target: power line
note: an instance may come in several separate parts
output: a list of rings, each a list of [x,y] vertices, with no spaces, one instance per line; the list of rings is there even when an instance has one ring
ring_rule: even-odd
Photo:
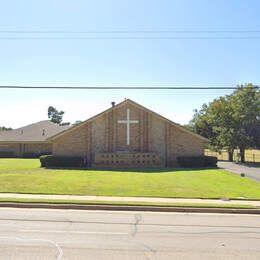
[[[81,86],[83,87],[75,86],[76,87],[68,86],[59,86],[61,87],[53,86],[20,86],[16,85],[10,86],[2,86],[4,85],[0,86],[0,89],[50,89],[61,90],[59,89],[68,90],[119,90],[169,90],[234,90],[239,88],[237,87],[233,87],[229,86],[223,87],[196,87],[168,86],[159,87],[142,86],[112,86],[105,86],[107,87],[101,86]],[[259,86],[254,86],[255,89],[259,89]]]
[[[13,34],[150,34],[157,33],[155,34],[182,33],[242,33],[260,33],[260,30],[86,30],[82,31],[66,30],[0,30],[0,33]]]
[[[108,86],[113,87],[117,86],[121,87],[124,86],[128,87],[133,86],[145,86],[149,87],[154,86],[159,87],[163,86],[178,87],[237,87],[238,85],[231,83],[192,83],[184,82],[180,83],[168,82],[102,82],[98,83],[94,82],[88,82],[84,83],[81,83],[81,85],[73,86],[68,86],[73,84],[74,83],[70,83],[64,86],[65,85],[48,85],[45,87],[98,87],[103,87]],[[9,87],[17,86],[20,87],[43,87],[40,85],[41,86],[29,85],[0,85],[0,86]],[[258,86],[258,83],[254,85]]]
[[[194,40],[231,40],[256,39],[260,39],[260,30],[84,30],[80,31],[72,30],[0,30],[0,39],[3,40]],[[19,36],[24,35],[26,36]]]
[[[207,36],[202,36],[204,37],[196,36],[187,36],[180,37],[176,36],[163,37],[157,36],[159,37],[147,36],[149,37],[144,36],[140,36],[140,37],[136,36],[126,37],[128,36],[122,37],[114,37],[110,36],[106,37],[97,37],[99,36],[91,37],[71,37],[67,36],[69,37],[0,37],[0,40],[259,40],[260,36],[211,36],[213,37]]]

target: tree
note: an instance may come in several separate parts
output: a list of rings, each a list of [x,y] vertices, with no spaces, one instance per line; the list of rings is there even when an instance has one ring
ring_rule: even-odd
[[[260,140],[260,135],[259,131],[260,127],[260,98],[259,90],[251,84],[238,86],[237,90],[233,93],[224,97],[221,97],[208,104],[204,104],[201,110],[196,111],[190,123],[195,132],[209,139],[211,148],[218,151],[224,148],[228,150],[229,156],[229,160],[233,161],[233,153],[235,148],[240,148],[241,161],[244,162],[245,158],[245,149],[249,147],[255,147],[259,146]]]
[[[70,125],[70,122],[64,122],[60,123],[60,126],[66,126]]]
[[[254,145],[253,148],[260,149],[260,123],[258,119],[258,122],[251,126],[253,127],[250,130],[250,135],[252,136]]]
[[[224,148],[227,149],[229,156],[229,160],[232,161],[233,159],[233,153],[235,148],[235,144],[234,144],[232,139],[233,135],[233,128],[229,126],[232,121],[232,112],[231,108],[229,104],[229,97],[227,96],[225,97],[221,97],[218,99],[216,99],[208,105],[204,105],[202,109],[195,119],[195,129],[200,134],[207,137],[210,141],[210,145],[212,150],[218,151]]]
[[[243,85],[238,86],[238,88],[230,97],[230,105],[233,111],[233,122],[234,134],[233,138],[236,145],[240,149],[241,162],[245,162],[245,149],[251,147],[257,147],[259,144],[260,135],[259,131],[260,119],[260,92],[251,84],[243,86]]]
[[[188,128],[196,133],[197,133],[209,139],[211,139],[213,136],[213,131],[212,126],[209,122],[208,113],[209,107],[207,104],[203,104],[201,109],[199,110],[195,109],[194,111],[195,113],[192,120],[190,121],[189,126]]]
[[[61,124],[63,119],[63,116],[65,112],[63,111],[58,111],[55,107],[51,106],[49,106],[48,111],[48,117],[51,121],[52,122],[57,124]]]
[[[9,127],[6,127],[2,126],[1,128],[0,126],[0,131],[8,131],[13,129]]]
[[[71,125],[74,126],[81,124],[83,122],[81,120],[77,120]]]

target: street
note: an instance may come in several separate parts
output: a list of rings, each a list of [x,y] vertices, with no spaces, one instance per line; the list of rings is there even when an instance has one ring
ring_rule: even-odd
[[[260,221],[258,215],[248,215],[181,213],[124,212],[106,211],[58,210],[36,209],[22,209],[0,208],[0,259],[60,259],[160,259],[260,259]]]

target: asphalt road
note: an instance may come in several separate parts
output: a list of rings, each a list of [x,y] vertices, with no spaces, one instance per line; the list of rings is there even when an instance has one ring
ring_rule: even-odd
[[[246,177],[248,177],[254,179],[258,181],[260,181],[260,167],[249,166],[240,164],[237,164],[233,162],[229,162],[219,161],[218,163],[218,167],[223,168],[227,170],[240,175],[242,173],[244,173]]]
[[[16,209],[0,208],[0,258],[5,260],[14,259],[85,259],[193,259],[207,259],[260,259],[260,225],[259,216],[253,215],[198,214],[133,212],[91,211],[31,209]]]

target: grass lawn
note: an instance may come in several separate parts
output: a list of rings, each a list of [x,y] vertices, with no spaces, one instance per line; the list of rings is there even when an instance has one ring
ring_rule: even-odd
[[[40,164],[38,159],[0,159],[0,192],[51,194],[95,195],[122,196],[142,196],[165,197],[200,198],[221,198],[226,197],[231,198],[260,199],[260,183],[250,179],[241,177],[221,169],[196,169],[186,170],[168,169],[156,170],[130,171],[113,171],[91,170],[62,170],[46,169],[40,168]]]

